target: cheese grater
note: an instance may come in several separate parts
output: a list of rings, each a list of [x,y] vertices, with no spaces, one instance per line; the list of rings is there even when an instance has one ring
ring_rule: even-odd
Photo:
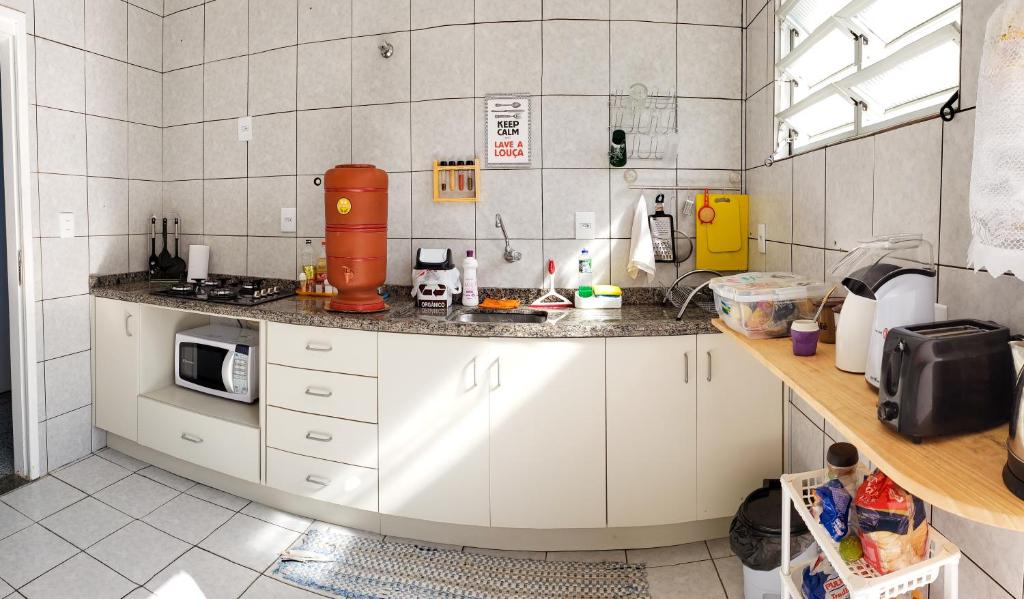
[[[675,233],[673,216],[664,212],[664,204],[665,198],[664,194],[658,194],[655,201],[655,214],[649,216],[649,221],[656,263],[675,263],[675,248],[674,243]]]

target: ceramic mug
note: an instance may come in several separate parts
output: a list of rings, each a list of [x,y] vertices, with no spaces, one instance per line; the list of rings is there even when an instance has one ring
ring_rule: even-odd
[[[814,320],[796,320],[791,324],[790,335],[792,339],[793,354],[797,356],[814,356],[821,331],[818,322]]]

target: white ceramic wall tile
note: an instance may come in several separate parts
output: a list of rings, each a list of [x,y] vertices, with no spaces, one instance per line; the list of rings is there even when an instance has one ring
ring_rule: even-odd
[[[203,68],[204,72],[203,78],[202,99],[204,105],[203,119],[210,120],[241,117],[248,114],[248,57],[244,56],[220,61],[206,63]]]
[[[467,159],[473,157],[474,135],[474,99],[461,99],[415,102],[411,104],[411,120],[413,124],[411,138],[412,168],[416,170],[432,169],[433,161],[445,159]]]
[[[252,55],[249,59],[249,114],[257,115],[294,110],[296,104],[297,48],[293,46]]]
[[[46,441],[47,445],[47,461],[49,469],[55,469],[90,454],[92,445],[92,421],[91,406],[86,406],[47,421]]]
[[[412,263],[411,252],[411,239],[388,239],[387,252],[388,250],[388,261],[386,277],[386,283],[393,285],[412,285],[411,276]]]
[[[1024,316],[1019,308],[1021,294],[1024,289],[1024,284],[1014,277],[1007,275],[994,278],[987,272],[978,272],[948,267],[939,267],[938,302],[948,306],[948,315],[950,319],[975,318],[995,321],[1008,327],[1014,332],[1024,331]]]
[[[959,596],[983,599],[1012,599],[1013,596],[1001,587],[984,572],[968,556],[960,560],[958,568],[958,588]],[[930,587],[930,597],[946,597],[943,578],[939,577]]]
[[[31,106],[37,103],[36,92],[36,38],[33,36],[28,36],[26,40],[26,56],[27,78],[27,90],[28,102]]]
[[[129,65],[127,69],[128,83],[128,96],[127,100],[128,120],[134,122],[159,127],[162,123],[162,74],[140,67]]]
[[[676,60],[677,51],[676,38],[676,26],[668,23],[653,23],[625,21],[613,21],[610,25],[610,90],[628,90],[632,84],[639,82],[647,86],[652,94],[669,95],[670,90],[675,90],[677,85]],[[723,73],[723,79],[729,77]]]
[[[742,30],[733,28],[686,25],[678,25],[677,30],[677,47],[676,51],[677,77],[676,88],[679,96],[740,99],[742,95]]]
[[[541,287],[546,261],[542,253],[544,241],[519,239],[512,242],[513,249],[522,253],[522,259],[511,264],[504,259],[505,245],[504,240],[478,239],[476,249],[479,265],[477,273],[479,287],[498,287],[537,288]],[[456,263],[460,265],[465,253],[455,256]]]
[[[607,166],[607,147],[609,143],[607,126],[608,114],[607,97],[552,96],[544,98],[541,122],[545,133],[543,141],[543,164],[545,168],[601,168]]]
[[[84,38],[86,50],[123,61],[127,60],[128,30],[128,6],[124,0],[90,0],[85,4]]]
[[[793,179],[793,243],[816,247],[824,247],[825,241],[825,150],[820,150],[796,156],[792,161]]]
[[[772,78],[771,72],[772,68],[772,57],[769,53],[770,43],[772,37],[766,11],[762,11],[754,19],[746,30],[746,46],[745,81],[746,97],[750,97],[762,89]]]
[[[297,4],[295,0],[249,0],[249,52],[255,52],[297,44]]]
[[[89,235],[124,235],[128,233],[128,181],[124,179],[117,179],[88,177]]]
[[[286,236],[295,237],[293,233],[281,233],[280,228],[280,212],[282,208],[296,208],[296,176],[284,176],[282,177],[269,177],[249,178],[248,183],[248,235],[268,237],[277,236]]]
[[[687,117],[680,121],[680,140],[715,140],[709,144],[689,143],[681,144],[678,160],[678,168],[713,169],[741,169],[742,157],[741,152],[742,102],[729,100],[705,99],[679,99],[679,113]]]
[[[608,19],[610,15],[609,4],[602,2],[596,2],[592,0],[546,0],[543,4],[543,19]]]
[[[382,33],[409,30],[411,9],[409,0],[391,0],[383,4],[377,0],[352,0],[352,36],[363,36]]]
[[[169,219],[168,231],[173,232],[173,219],[177,216],[180,220],[180,229],[182,234],[201,234],[204,226],[203,219],[203,182],[199,180],[164,182],[163,187],[162,215],[158,215]],[[158,219],[158,233],[162,223]],[[159,238],[158,245],[162,245]]]
[[[794,273],[819,281],[825,281],[824,260],[824,249],[794,245],[792,248],[792,269]]]
[[[591,212],[595,213],[594,228],[594,237],[605,238],[610,235],[608,170],[604,169],[544,169],[543,174],[543,235],[545,239],[576,239],[576,212]],[[522,235],[529,236],[529,229]]]
[[[587,248],[592,260],[593,284],[610,284],[610,262],[611,240],[606,239],[584,240],[556,240],[546,239],[543,244],[545,264],[548,258],[553,258],[556,262],[555,285],[560,288],[574,288],[578,286],[578,260],[580,252],[583,248]]]
[[[44,355],[47,360],[70,354],[84,351],[90,348],[89,306],[90,302],[89,296],[84,294],[42,301],[42,314]]]
[[[503,239],[501,230],[495,226],[496,214],[500,214],[510,237],[523,239],[532,238],[539,238],[542,227],[542,210],[541,187],[542,171],[538,169],[524,170],[490,170],[481,172],[480,190],[488,200],[476,204],[476,239]]]
[[[442,9],[432,0],[411,0],[411,29],[420,29],[448,25],[474,23],[474,0],[450,0],[446,2]]]
[[[85,15],[84,0],[38,0],[34,5],[34,26],[36,35],[79,48],[84,48],[85,32]]]
[[[115,236],[95,236],[89,238],[89,268],[90,274],[100,275],[117,274],[129,272],[129,237],[125,234]]]
[[[791,245],[787,243],[774,242],[770,241],[767,244],[764,266],[764,270],[768,272],[792,272],[792,258]]]
[[[969,198],[975,124],[975,111],[967,111],[958,115],[953,122],[943,124],[941,212],[940,244],[938,250],[939,261],[943,264],[957,266],[967,266],[967,253],[972,235],[969,214]]]
[[[91,364],[89,351],[84,351],[44,362],[45,380],[45,392],[48,399],[46,409],[46,418],[49,419],[82,407],[90,405],[92,401],[91,392]]]
[[[541,0],[522,0],[511,4],[502,0],[475,0],[475,17],[477,22],[512,21],[538,20],[542,18]]]
[[[932,244],[933,252],[938,245],[942,158],[942,120],[931,119],[922,123],[901,128],[875,136],[874,203],[873,234],[920,233]]]
[[[352,114],[353,129],[352,134],[352,157],[354,162],[371,164],[388,171],[410,171],[411,160],[410,106],[406,104],[375,105],[353,107]]]
[[[961,59],[961,104],[963,108],[974,107],[977,102],[977,84],[984,37],[987,23],[992,14],[998,6],[1002,4],[1001,0],[964,0],[962,12]]]
[[[652,21],[674,23],[676,19],[677,7],[677,0],[647,0],[643,2],[610,2],[610,19],[617,20]]]
[[[201,178],[203,163],[202,149],[203,145],[203,124],[193,124],[163,129],[163,180],[168,181]]]
[[[1024,534],[972,522],[950,514],[938,508],[933,507],[932,520],[936,528],[946,536],[990,576],[1003,587],[1012,590],[1012,595],[1020,599],[1021,595],[1021,581],[1024,577],[1024,562],[1021,558],[1024,553]]]
[[[163,13],[166,16],[176,13],[189,8],[202,5],[205,0],[164,0]]]
[[[352,100],[355,105],[408,101],[410,97],[410,34],[406,32],[387,35],[385,39],[394,46],[393,55],[386,59],[382,57],[379,48],[381,40],[375,37],[356,38],[352,40]]]
[[[297,272],[295,248],[295,238],[257,237],[249,237],[247,250],[248,260],[247,275],[254,276],[276,278],[295,278]]]
[[[122,120],[127,118],[127,64],[91,53],[86,57],[86,113]]]
[[[823,467],[823,453],[825,445],[824,433],[799,410],[794,405],[789,405],[790,415],[790,446],[791,472],[805,472],[819,469]]]
[[[325,108],[349,106],[352,102],[351,40],[346,39],[317,43],[303,44],[298,47],[298,65],[297,82],[298,88],[297,103],[298,109]]]
[[[128,127],[129,169],[129,177],[135,179],[143,179],[153,181],[161,181],[163,174],[162,156],[163,148],[163,133],[161,128],[131,123]]]
[[[352,29],[352,9],[351,0],[298,0],[298,42],[301,43],[331,40],[350,37]]]
[[[322,174],[327,170],[338,164],[346,164],[351,162],[351,137],[352,131],[351,108],[335,108],[337,109],[298,111],[297,116],[297,172],[305,174]]]
[[[244,177],[247,173],[247,143],[238,140],[237,125],[234,119],[204,123],[203,128],[204,141],[203,148],[203,176],[208,179],[223,178]]]
[[[126,122],[99,117],[86,116],[87,142],[87,171],[90,176],[112,177],[127,178],[129,174],[128,165],[128,128]]]
[[[46,237],[58,237],[60,232],[59,225],[59,212],[73,212],[74,218],[75,234],[81,236],[88,235],[87,185],[86,177],[48,174],[39,174],[39,207],[38,211],[40,234]]]
[[[38,105],[80,112],[85,110],[85,53],[81,50],[53,42],[46,39],[36,39],[36,94]]]
[[[204,68],[202,64],[169,72],[163,75],[163,126],[171,126],[202,122],[204,106]]]
[[[542,63],[541,46],[541,22],[512,22],[479,24],[475,29],[475,82],[476,96],[481,97],[489,93],[498,93],[514,90],[518,92],[533,94],[541,94],[541,67]],[[517,52],[509,53],[507,48],[517,46]]]
[[[874,194],[874,157],[875,139],[870,137],[826,148],[826,215],[825,231],[826,249],[850,250],[860,242],[871,237]]]
[[[207,62],[244,55],[248,52],[249,38],[249,21],[248,10],[249,0],[216,0],[205,5],[205,53],[204,58]]]
[[[708,2],[704,0],[678,0],[678,11],[677,18],[679,22],[684,23],[738,27],[745,25],[742,21],[743,0],[722,0],[714,2]]]
[[[424,172],[412,173],[412,236],[419,238],[449,238],[473,240],[475,233],[475,207],[474,203],[454,202],[434,203],[432,196],[432,173]]]
[[[86,125],[84,115],[40,107],[37,110],[38,151],[38,172],[74,174],[86,174]]]
[[[774,122],[774,85],[769,85],[761,90],[746,102],[745,107],[746,114],[745,133],[745,168],[753,168],[764,164],[767,158],[776,151],[776,136]]]
[[[146,181],[130,180],[129,185],[129,234],[150,234],[150,217],[162,212],[162,183],[153,181]]]
[[[204,212],[204,234],[209,235],[245,235],[247,231],[247,180],[243,178],[233,179],[208,180],[204,182],[203,200]]]
[[[242,273],[246,272],[247,266],[247,238],[243,236],[204,236],[204,244],[210,246],[210,259],[209,268],[210,272],[223,274]]]
[[[411,238],[412,224],[412,173],[388,173],[388,185],[389,191],[388,234],[389,238]],[[319,213],[318,219],[323,220],[323,191],[318,189]],[[321,225],[320,230],[324,229]]]
[[[152,13],[128,4],[128,62],[156,71],[161,71],[163,67],[162,36],[162,18]]]
[[[548,94],[609,94],[610,61],[609,56],[609,24],[591,21],[544,21],[543,26],[543,93]],[[580,61],[580,56],[586,56],[588,60]]]
[[[165,72],[179,68],[201,64],[203,60],[204,50],[204,8],[200,6],[170,15],[163,20],[163,68]]]
[[[610,271],[610,283],[622,287],[646,287],[650,286],[667,287],[677,278],[677,266],[673,263],[657,263],[653,278],[642,272],[637,272],[637,277],[633,278],[628,272],[628,266],[631,247],[631,241],[627,239],[611,239]],[[569,263],[570,269],[574,263]]]
[[[639,200],[642,195],[646,201],[648,214],[653,214],[655,209],[655,201],[659,192],[630,189],[628,185],[616,171],[611,171],[609,184],[610,202],[610,237],[615,238],[631,238],[633,217]],[[645,185],[674,185],[676,180],[675,172],[667,169],[646,169],[638,171],[638,181]],[[676,214],[674,193],[668,192],[666,196],[666,211],[671,214]],[[677,227],[681,226],[677,220]]]
[[[411,36],[411,100],[472,97],[474,89],[474,27],[470,25],[459,25],[412,31]],[[449,10],[438,11],[434,7],[434,11],[444,13]]]
[[[296,173],[296,116],[293,112],[255,117],[253,121],[252,140],[248,142],[248,176],[292,175]]]
[[[749,217],[749,236],[756,239],[760,224],[765,225],[767,240],[790,243],[792,240],[793,198],[793,160],[779,162],[769,168],[764,166],[748,171]]]

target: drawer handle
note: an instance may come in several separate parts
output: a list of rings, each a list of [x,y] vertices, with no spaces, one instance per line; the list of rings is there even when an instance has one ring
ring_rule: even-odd
[[[198,444],[203,442],[202,438],[192,434],[186,432],[181,434],[181,439],[192,443]]]
[[[328,343],[322,343],[310,342],[306,344],[306,348],[308,351],[327,352],[332,351],[332,346]]]
[[[306,439],[321,442],[330,442],[333,438],[331,434],[327,433],[320,432],[314,431],[309,431],[306,435]]]
[[[707,364],[707,368],[706,379],[709,383],[712,379],[712,355],[710,351],[706,351]]]
[[[310,483],[325,487],[331,485],[331,480],[327,478],[311,474],[306,477],[305,480]]]
[[[328,389],[321,389],[313,387],[307,387],[304,394],[312,396],[327,398],[332,396],[332,391]]]

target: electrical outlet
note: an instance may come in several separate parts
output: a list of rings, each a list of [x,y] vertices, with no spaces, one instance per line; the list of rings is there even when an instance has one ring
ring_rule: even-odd
[[[575,212],[575,238],[578,240],[587,240],[595,238],[595,224],[596,218],[594,212]]]
[[[252,124],[252,117],[248,116],[238,117],[238,141],[251,141],[253,133]]]
[[[281,214],[280,231],[284,233],[292,233],[296,232],[296,208],[292,207],[281,208]]]
[[[75,236],[75,231],[74,212],[58,212],[59,236],[61,238],[71,238]]]
[[[766,254],[767,250],[766,227],[767,226],[764,223],[758,224],[757,237],[758,245],[758,249],[761,254]]]

